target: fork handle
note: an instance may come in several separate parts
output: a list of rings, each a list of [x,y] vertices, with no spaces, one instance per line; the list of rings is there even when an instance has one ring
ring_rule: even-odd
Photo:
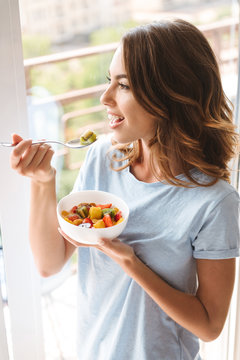
[[[38,144],[51,143],[55,143],[63,145],[65,145],[65,144],[59,141],[53,140],[41,140],[37,141],[33,141],[32,144],[33,145]]]
[[[32,145],[38,144],[51,143],[55,143],[63,145],[66,145],[63,143],[58,141],[52,140],[42,140],[38,141],[34,141],[33,140]],[[0,142],[0,146],[11,147],[13,147],[17,145],[18,144],[14,144],[7,142]]]
[[[11,147],[15,146],[17,144],[14,144],[6,142],[0,142],[0,146]]]

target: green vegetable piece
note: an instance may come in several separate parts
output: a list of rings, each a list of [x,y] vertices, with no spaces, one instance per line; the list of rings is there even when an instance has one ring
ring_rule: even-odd
[[[86,218],[88,216],[89,210],[87,207],[88,206],[81,206],[81,207],[76,209],[76,213],[82,217],[82,218]]]
[[[113,218],[114,217],[116,213],[115,209],[111,208],[104,208],[106,209],[102,209],[103,216],[107,214],[108,214]]]
[[[112,210],[109,208],[104,208],[106,209],[102,209],[102,213],[104,217],[105,214],[110,214]]]
[[[115,208],[113,208],[111,214],[112,218],[113,217],[116,215],[117,211]]]
[[[80,143],[83,145],[87,145],[94,142],[96,139],[96,135],[93,131],[89,130],[87,130],[81,135],[80,139]]]

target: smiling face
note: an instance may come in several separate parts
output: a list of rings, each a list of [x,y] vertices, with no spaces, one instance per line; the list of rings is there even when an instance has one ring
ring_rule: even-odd
[[[110,127],[113,131],[115,140],[120,143],[126,143],[141,139],[147,143],[155,134],[155,121],[152,115],[149,114],[136,100],[129,86],[128,80],[123,61],[122,52],[122,48],[119,46],[114,55],[110,66],[109,75],[109,86],[100,98],[102,104],[106,105]]]

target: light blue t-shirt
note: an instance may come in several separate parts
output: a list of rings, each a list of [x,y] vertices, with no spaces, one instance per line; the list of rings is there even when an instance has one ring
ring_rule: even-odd
[[[140,259],[170,285],[186,293],[195,294],[197,287],[196,259],[219,259],[239,257],[239,220],[238,216],[239,196],[232,186],[221,180],[211,187],[202,187],[182,188],[160,182],[154,183],[144,183],[135,178],[128,168],[118,172],[111,170],[106,154],[111,144],[110,137],[106,136],[98,140],[89,150],[74,187],[73,191],[92,189],[111,192],[125,200],[129,207],[130,213],[128,224],[119,239],[133,247],[135,252]],[[79,248],[78,301],[78,360],[200,360],[198,338],[175,322],[151,299],[149,295],[112,260],[101,252],[93,248]],[[208,181],[208,177],[193,168],[193,174],[199,181]]]

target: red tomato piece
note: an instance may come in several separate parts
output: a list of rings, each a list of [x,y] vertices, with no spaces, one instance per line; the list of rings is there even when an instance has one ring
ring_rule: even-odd
[[[101,209],[110,208],[111,208],[112,204],[107,204],[103,205],[100,204],[96,205],[96,207],[100,207]]]
[[[122,216],[122,212],[120,211],[118,211],[114,217],[114,220],[117,222]]]
[[[77,220],[75,219],[79,219],[79,216],[77,215],[71,215],[73,216],[68,216],[68,219],[72,221]]]
[[[112,220],[110,215],[109,214],[105,214],[103,218],[104,224],[105,222],[106,227],[110,227],[113,226]]]
[[[93,227],[93,223],[91,219],[90,218],[86,218],[82,220],[84,221],[81,223],[90,223],[91,225],[91,227]]]
[[[77,208],[77,206],[74,206],[70,211],[71,213],[75,213]]]

